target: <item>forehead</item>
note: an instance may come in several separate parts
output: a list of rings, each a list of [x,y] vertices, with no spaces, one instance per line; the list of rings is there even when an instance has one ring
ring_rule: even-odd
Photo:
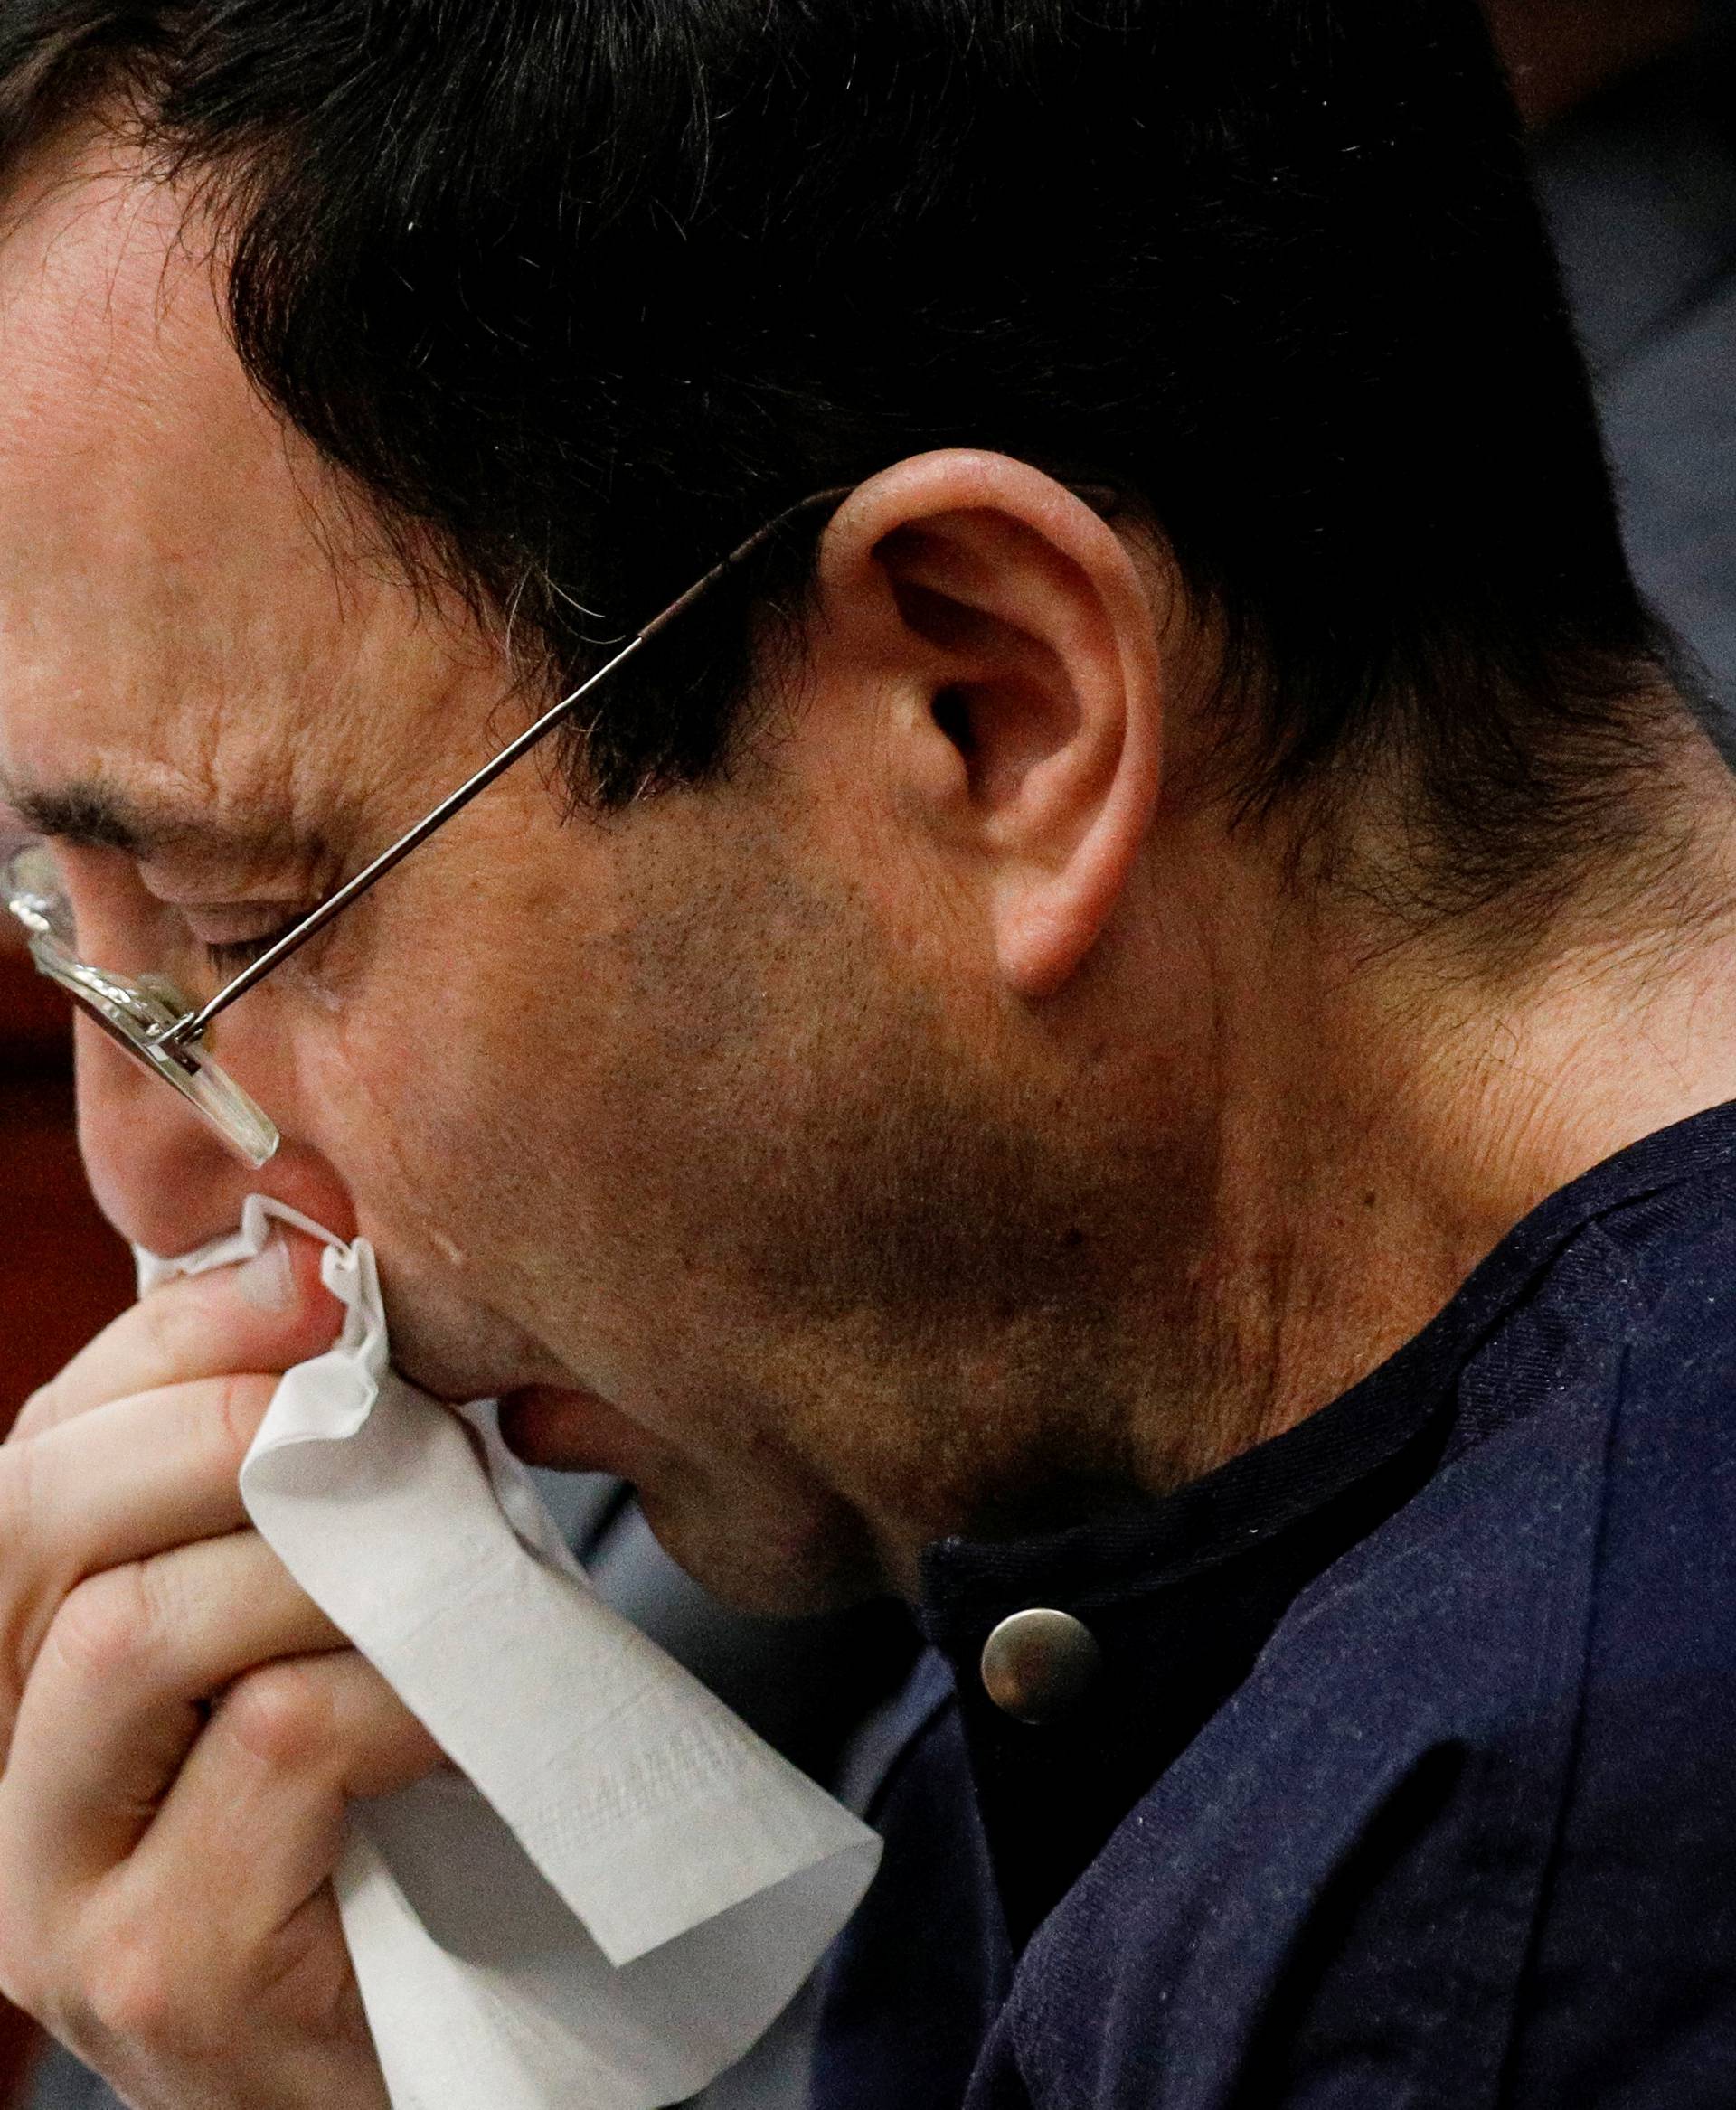
[[[365,784],[370,766],[429,748],[428,716],[461,666],[473,671],[478,652],[459,649],[449,616],[433,625],[408,589],[363,554],[353,519],[307,450],[288,436],[250,389],[224,332],[209,249],[167,186],[144,178],[111,145],[94,142],[24,171],[0,225],[0,768],[7,783],[38,790],[101,780],[138,800],[160,797],[287,820],[285,809],[329,800],[335,780]]]

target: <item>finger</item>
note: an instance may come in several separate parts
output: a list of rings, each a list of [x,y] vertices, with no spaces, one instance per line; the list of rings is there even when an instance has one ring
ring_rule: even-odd
[[[227,1938],[246,1946],[264,1942],[284,1929],[329,1879],[341,1855],[350,1801],[400,1790],[446,1765],[438,1745],[370,1663],[350,1651],[268,1664],[236,1682],[223,1698],[128,1864],[128,1878],[171,1910],[184,1910],[212,1885],[223,1899]]]
[[[92,1408],[127,1396],[240,1371],[278,1373],[332,1344],[342,1310],[319,1278],[323,1247],[304,1234],[278,1229],[258,1258],[238,1266],[168,1282],[131,1307],[94,1339],[49,1383],[27,1400],[14,1425],[14,1438],[29,1438]]]
[[[270,1548],[252,1531],[241,1531],[93,1576],[68,1597],[52,1623],[26,1687],[0,1793],[0,1850],[14,1878],[56,1889],[99,1877],[133,1850],[205,1724],[207,1705],[262,1663],[346,1648],[344,1637],[297,1586]]]
[[[235,1530],[245,1521],[238,1483],[239,1469],[278,1381],[268,1376],[217,1378],[93,1408],[29,1442],[0,1447],[0,1726],[8,1716],[50,1623],[69,1590],[88,1576]]]

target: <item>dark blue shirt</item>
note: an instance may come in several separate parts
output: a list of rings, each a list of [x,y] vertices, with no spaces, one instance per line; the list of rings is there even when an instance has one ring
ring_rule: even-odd
[[[1008,1547],[948,1543],[929,1552],[926,1626],[953,1667],[954,1707],[934,1710],[886,1789],[889,1885],[835,1956],[815,2068],[816,2110],[882,2110],[968,2101],[970,2110],[1312,2110],[1511,2105],[1731,2110],[1736,2091],[1736,1108],[1722,1108],[1648,1138],[1552,1198],[1507,1239],[1426,1332],[1331,1408],[1193,1487],[1086,1530]],[[976,1675],[983,1638],[1002,1615],[1036,1604],[1073,1612],[1102,1644],[1102,1673],[1071,1717],[1036,1729],[996,1714]],[[895,2002],[885,1958],[900,1950]]]

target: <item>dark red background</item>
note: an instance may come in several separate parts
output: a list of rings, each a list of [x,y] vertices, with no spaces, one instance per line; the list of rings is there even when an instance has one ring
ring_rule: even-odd
[[[5,1252],[0,1256],[0,1427],[8,1427],[21,1401],[123,1306],[131,1295],[131,1266],[122,1244],[99,1216],[86,1189],[76,1152],[70,1064],[70,1033],[66,1004],[34,973],[8,918],[0,920],[0,1201],[4,1201]],[[34,2041],[29,2025],[0,2002],[0,2106],[20,2102]]]

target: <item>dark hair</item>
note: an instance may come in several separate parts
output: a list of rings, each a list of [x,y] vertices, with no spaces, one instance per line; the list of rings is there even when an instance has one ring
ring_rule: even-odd
[[[1528,186],[1515,117],[1472,0],[7,0],[0,36],[0,143],[117,93],[182,172],[201,174],[231,229],[233,330],[250,371],[300,429],[369,494],[403,552],[419,549],[544,648],[549,675],[570,680],[746,532],[791,502],[931,446],[980,445],[1133,495],[1226,641],[1225,724],[1255,729],[1244,787],[1256,799],[1405,746],[1456,847],[1452,869],[1483,892],[1583,830],[1616,757],[1631,756],[1634,700],[1666,686],[1667,653],[1629,579],[1587,382]],[[754,609],[798,590],[801,552],[782,549],[605,705],[587,740],[588,786],[604,801],[704,775],[726,757],[746,687]]]

